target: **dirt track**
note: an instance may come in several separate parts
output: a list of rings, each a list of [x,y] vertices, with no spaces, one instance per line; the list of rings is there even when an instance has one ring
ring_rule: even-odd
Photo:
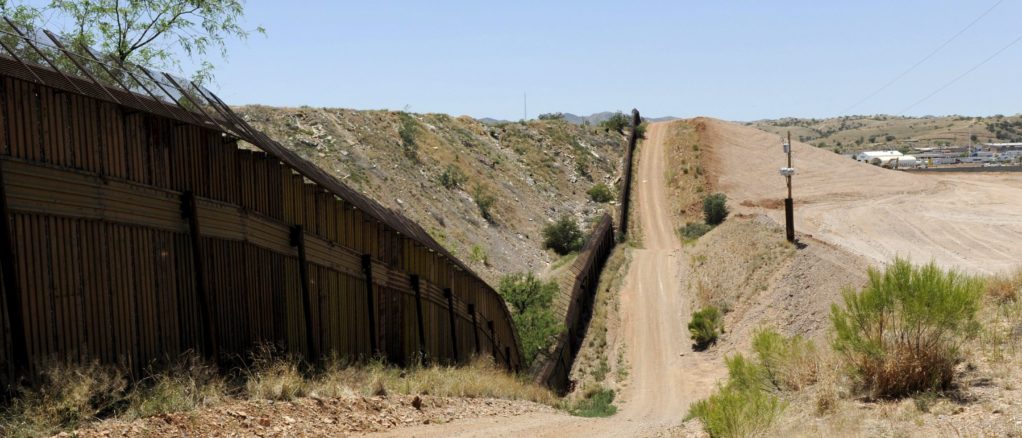
[[[794,194],[796,209],[796,229],[870,259],[874,263],[883,263],[900,254],[916,262],[934,261],[946,267],[955,267],[975,273],[994,273],[1016,268],[1022,258],[1022,246],[1016,245],[1022,238],[1022,175],[1012,173],[988,174],[908,174],[861,163],[806,144],[796,143],[793,150],[794,166],[798,172],[794,178]],[[765,212],[783,224],[783,210],[778,208],[785,195],[784,180],[777,172],[785,160],[779,136],[745,126],[711,119],[697,119],[702,141],[706,143],[710,162],[708,174],[716,177],[716,189],[727,194],[731,205],[739,212]]]
[[[667,201],[664,177],[664,124],[652,124],[647,131],[648,139],[644,142],[639,159],[637,206],[643,231],[644,249],[635,249],[621,297],[622,336],[630,369],[628,385],[619,396],[619,413],[607,419],[584,419],[561,414],[533,414],[510,418],[483,418],[437,425],[394,430],[388,436],[555,436],[559,437],[632,436],[660,435],[680,425],[690,403],[708,395],[717,379],[725,375],[719,359],[692,354],[685,327],[690,313],[691,298],[684,295],[679,276],[678,256],[681,248],[665,205]]]

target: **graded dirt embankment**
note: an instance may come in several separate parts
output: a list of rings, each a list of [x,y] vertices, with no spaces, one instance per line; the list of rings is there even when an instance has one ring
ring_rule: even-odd
[[[951,175],[909,174],[860,163],[797,141],[793,146],[794,167],[798,170],[793,182],[796,213],[796,230],[865,257],[874,263],[883,263],[900,254],[916,262],[936,261],[940,265],[980,273],[1002,272],[1015,268],[1022,257],[1022,247],[1016,244],[1022,237],[1022,174],[973,174]],[[707,118],[694,120],[707,155],[707,169],[714,189],[725,193],[737,213],[765,213],[783,224],[784,179],[777,172],[786,163],[779,136],[753,128]]]

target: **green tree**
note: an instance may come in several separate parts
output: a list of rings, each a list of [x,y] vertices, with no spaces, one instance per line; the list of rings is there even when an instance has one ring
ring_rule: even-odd
[[[593,201],[600,203],[605,203],[613,200],[613,194],[610,188],[606,184],[602,183],[596,183],[588,192],[588,194]]]
[[[630,119],[620,111],[615,113],[608,119],[600,123],[600,126],[607,130],[612,130],[617,132],[623,134],[625,127],[630,126]]]
[[[209,52],[218,52],[221,58],[227,58],[227,40],[232,39],[246,39],[252,32],[266,33],[262,27],[250,29],[243,26],[244,0],[52,0],[41,7],[24,0],[0,0],[0,12],[12,19],[18,26],[30,30],[42,27],[44,16],[48,23],[64,23],[63,28],[53,29],[75,50],[87,47],[98,49],[114,61],[122,64],[126,62],[159,69],[172,69],[182,71],[177,49],[182,49],[188,57],[199,64],[197,71],[190,73],[194,80],[201,82],[212,80],[214,66],[208,58]],[[57,16],[64,20],[52,20]]]
[[[569,215],[564,215],[555,222],[548,225],[542,230],[544,238],[544,247],[553,250],[560,255],[564,255],[580,249],[583,243],[583,235],[576,221]]]
[[[704,217],[706,223],[710,225],[718,225],[725,220],[729,213],[726,203],[726,196],[722,193],[716,193],[705,198],[703,203]]]
[[[531,273],[526,274],[516,273],[502,277],[498,287],[498,292],[510,306],[512,311],[512,317],[516,325],[523,348],[525,366],[529,366],[540,352],[548,349],[554,337],[562,330],[562,326],[554,315],[552,307],[553,300],[559,291],[557,283],[553,280],[544,282],[537,278]]]

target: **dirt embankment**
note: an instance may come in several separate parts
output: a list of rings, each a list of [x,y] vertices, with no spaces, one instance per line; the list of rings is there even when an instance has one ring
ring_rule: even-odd
[[[352,187],[419,223],[438,241],[494,285],[502,274],[522,271],[543,272],[555,258],[542,248],[541,227],[563,215],[570,215],[583,224],[590,223],[614,205],[593,203],[586,193],[596,182],[613,186],[618,179],[625,137],[599,128],[579,126],[556,120],[487,125],[473,119],[445,115],[316,108],[280,108],[248,106],[235,109],[250,123]],[[483,218],[477,200],[492,196],[491,219]]]
[[[793,181],[795,204],[796,230],[842,249],[862,256],[874,264],[882,264],[899,255],[917,262],[935,261],[939,265],[979,273],[1003,272],[1015,268],[1022,259],[1022,247],[1014,243],[1022,240],[1022,208],[1018,207],[1022,194],[1022,175],[1010,174],[926,175],[892,171],[863,163],[796,141],[793,147],[793,164],[797,171]],[[786,196],[784,180],[777,171],[786,164],[778,135],[748,127],[712,119],[701,118],[694,121],[708,153],[706,166],[716,190],[725,192],[736,213],[762,213],[783,224],[783,212],[778,201]]]

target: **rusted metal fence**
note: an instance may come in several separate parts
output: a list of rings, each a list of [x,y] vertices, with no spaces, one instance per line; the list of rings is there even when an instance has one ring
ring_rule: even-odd
[[[630,205],[630,199],[632,182],[633,162],[633,156],[637,141],[637,128],[641,122],[639,111],[633,108],[631,115],[630,129],[627,146],[623,160],[623,174],[621,191],[619,194],[619,201],[618,240],[623,242],[626,238],[628,231],[628,216]]]
[[[566,330],[559,336],[551,353],[537,361],[532,372],[536,383],[544,385],[563,393],[570,389],[570,372],[576,356],[584,340],[592,313],[599,278],[606,261],[615,245],[613,222],[609,215],[604,215],[588,239],[585,245],[569,270],[573,275],[561,286],[570,288],[564,322]]]
[[[0,257],[4,299],[0,303],[4,336],[0,337],[0,368],[7,376],[35,370],[49,360],[75,362],[98,360],[138,373],[150,364],[196,349],[211,359],[241,356],[257,343],[274,343],[312,360],[327,354],[352,357],[380,355],[399,365],[418,359],[462,363],[475,354],[488,356],[509,369],[519,368],[521,348],[508,309],[495,291],[413,222],[351,189],[248,125],[208,90],[175,77],[134,66],[111,66],[85,49],[71,52],[53,34],[28,34],[9,24],[0,34]]]

